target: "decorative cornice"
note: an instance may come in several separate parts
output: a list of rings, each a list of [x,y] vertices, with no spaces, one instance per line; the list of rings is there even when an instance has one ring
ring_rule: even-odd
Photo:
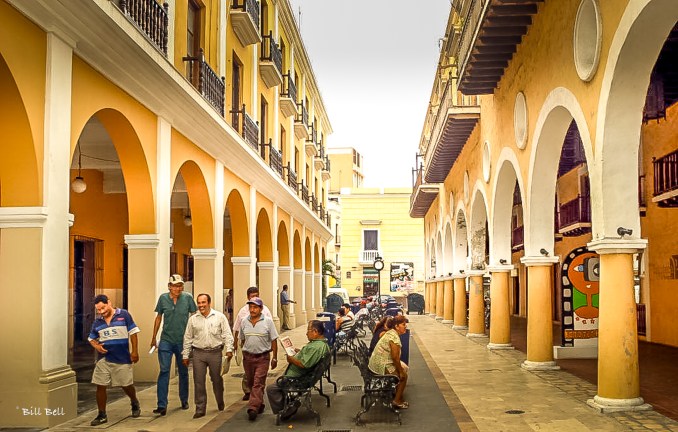
[[[274,267],[274,263],[272,262],[257,262],[257,267],[261,269],[273,269]]]
[[[603,254],[632,254],[645,249],[647,246],[648,241],[645,239],[608,239],[595,240],[587,244],[588,249],[602,255]]]
[[[159,234],[146,234],[124,235],[124,241],[128,248],[129,249],[157,249],[160,243]]]
[[[278,266],[278,270],[279,272],[286,271],[290,271],[293,269],[289,266]]]
[[[549,266],[560,261],[558,256],[549,257],[539,256],[527,256],[520,259],[521,263],[528,267],[533,266]]]
[[[249,265],[256,262],[256,258],[247,256],[245,257],[231,257],[231,262],[233,265],[240,266]]]
[[[218,251],[214,248],[198,248],[196,249],[191,249],[191,254],[195,260],[199,260],[216,259],[218,256]]]
[[[515,268],[515,266],[511,265],[495,265],[493,266],[488,266],[487,270],[491,273],[500,272],[509,272]]]
[[[48,216],[47,207],[0,207],[0,228],[41,228],[45,226]]]

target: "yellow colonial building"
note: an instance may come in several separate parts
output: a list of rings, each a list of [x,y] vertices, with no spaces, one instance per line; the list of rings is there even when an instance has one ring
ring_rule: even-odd
[[[678,105],[678,57],[678,8],[674,1],[657,0],[453,1],[418,150],[410,215],[424,220],[427,313],[451,322],[470,337],[486,337],[483,321],[483,277],[490,277],[491,312],[488,349],[511,349],[511,314],[527,318],[527,358],[522,367],[540,370],[556,369],[558,357],[598,357],[598,393],[588,404],[602,411],[649,409],[639,394],[638,339],[678,347],[678,248]],[[554,348],[553,321],[562,327],[561,343]]]
[[[245,301],[247,286],[258,285],[265,303],[276,313],[278,287],[287,284],[297,302],[292,313],[300,326],[321,308],[321,267],[331,235],[327,199],[329,172],[325,146],[332,129],[288,0],[174,1],[162,4],[152,0],[17,1],[0,0],[0,202],[0,281],[5,309],[0,322],[0,337],[6,350],[0,361],[0,426],[48,427],[77,416],[77,384],[72,366],[94,320],[93,295],[107,293],[116,307],[128,308],[140,328],[140,361],[135,367],[136,380],[155,381],[158,361],[147,353],[157,296],[167,290],[168,274],[179,273],[186,277],[188,291],[210,293],[214,307],[222,311],[226,295],[232,292],[236,311]],[[23,408],[61,409],[59,416],[23,416]]]
[[[422,220],[410,218],[408,212],[412,190],[408,188],[345,188],[336,196],[341,212],[341,220],[337,237],[340,241],[338,271],[342,287],[347,289],[350,297],[357,297],[375,295],[380,291],[382,295],[391,295],[397,298],[415,292],[424,294],[424,241],[421,235],[424,225]],[[373,267],[377,257],[382,257],[384,269],[380,272]]]

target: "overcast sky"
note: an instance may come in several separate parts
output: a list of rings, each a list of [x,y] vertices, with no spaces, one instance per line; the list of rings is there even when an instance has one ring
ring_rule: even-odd
[[[364,157],[365,187],[412,187],[411,176],[439,54],[438,41],[444,34],[450,7],[450,0],[290,0],[297,20],[301,9],[301,32],[334,132],[328,139],[328,147],[355,147]]]

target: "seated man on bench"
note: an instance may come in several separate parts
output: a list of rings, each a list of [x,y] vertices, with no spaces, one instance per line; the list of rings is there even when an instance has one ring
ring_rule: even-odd
[[[329,353],[329,347],[324,336],[324,327],[322,322],[317,320],[313,320],[308,323],[307,336],[309,342],[293,356],[287,355],[288,366],[283,377],[295,378],[302,377],[313,372],[315,366],[322,360],[325,355]],[[277,382],[266,387],[266,390],[271,408],[275,415],[284,408],[285,404],[283,388]],[[286,412],[281,415],[281,420],[286,420],[295,414],[302,402],[296,399]]]

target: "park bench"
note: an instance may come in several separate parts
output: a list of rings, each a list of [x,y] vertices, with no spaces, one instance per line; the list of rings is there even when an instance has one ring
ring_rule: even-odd
[[[353,362],[359,368],[361,376],[363,380],[363,394],[361,397],[361,409],[357,414],[355,419],[357,425],[362,425],[361,416],[367,412],[378,403],[390,409],[396,415],[398,424],[402,424],[400,415],[400,411],[392,406],[392,402],[395,396],[397,386],[399,382],[399,377],[392,375],[382,375],[376,374],[370,370],[368,366],[369,360],[368,348],[362,340],[358,340],[356,348],[352,355]]]
[[[317,426],[321,426],[321,421],[320,414],[312,408],[312,403],[311,394],[314,389],[318,390],[320,395],[326,399],[327,408],[330,406],[330,398],[322,392],[322,378],[331,365],[331,353],[327,352],[323,357],[308,373],[300,377],[288,377],[282,376],[277,379],[277,385],[282,389],[283,395],[283,407],[276,416],[276,425],[280,425],[284,413],[288,413],[302,405],[316,417],[317,421]]]

